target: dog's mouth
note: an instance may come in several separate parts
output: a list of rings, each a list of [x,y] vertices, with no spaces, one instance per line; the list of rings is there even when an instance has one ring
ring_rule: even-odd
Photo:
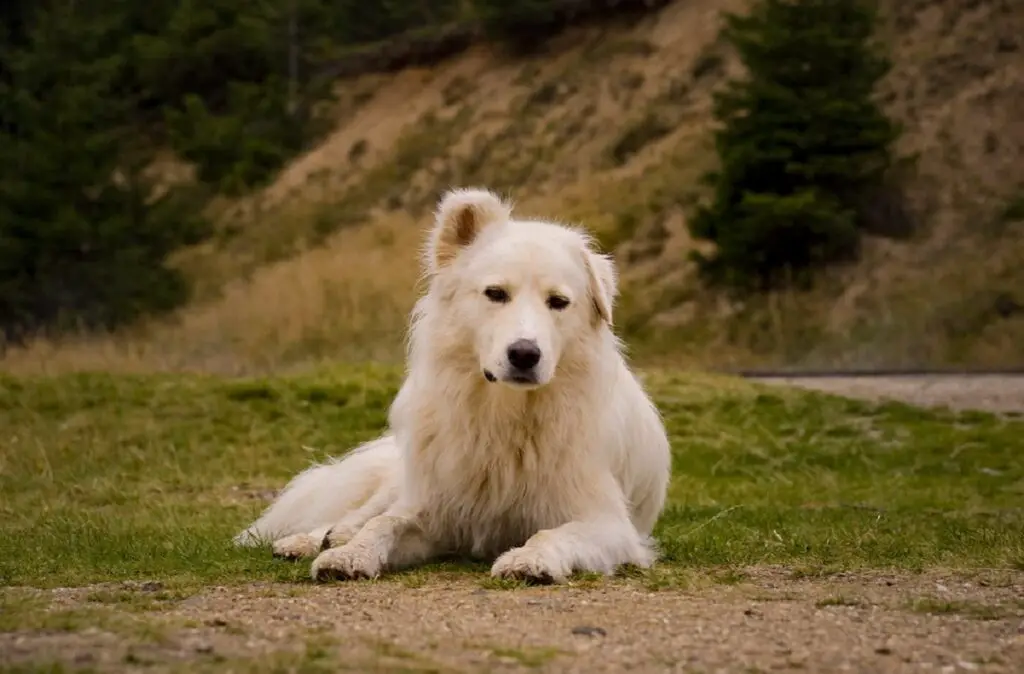
[[[517,387],[531,388],[539,385],[537,377],[534,373],[513,372],[506,375],[501,379],[502,383],[511,384]],[[493,372],[488,369],[484,369],[483,373],[486,380],[491,383],[496,383],[499,381],[497,376]]]

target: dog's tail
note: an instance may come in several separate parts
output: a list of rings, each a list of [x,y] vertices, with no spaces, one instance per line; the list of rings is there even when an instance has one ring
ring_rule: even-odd
[[[392,490],[400,472],[400,459],[394,438],[388,435],[358,447],[346,455],[329,463],[312,466],[292,479],[268,509],[250,526],[234,538],[235,544],[241,546],[256,546],[274,541],[288,535],[329,528],[345,516],[385,490]]]

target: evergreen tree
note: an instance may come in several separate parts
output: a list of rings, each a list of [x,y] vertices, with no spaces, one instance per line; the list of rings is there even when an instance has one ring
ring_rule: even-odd
[[[203,238],[210,228],[200,215],[208,189],[239,194],[266,180],[314,138],[318,130],[312,104],[328,95],[330,82],[316,71],[328,72],[356,46],[362,55],[375,53],[365,43],[374,42],[381,56],[403,53],[401,39],[428,40],[432,29],[457,21],[502,26],[535,37],[541,25],[561,25],[588,7],[610,12],[626,6],[647,7],[652,0],[517,0],[503,5],[492,0],[269,0],[41,0],[7,0],[0,4],[0,342],[66,326],[112,327],[144,313],[174,307],[188,295],[184,278],[165,263],[171,251]],[[143,176],[157,149],[169,148],[195,166],[198,182],[195,191],[172,191],[157,200]]]
[[[721,168],[705,177],[715,191],[710,205],[699,209],[689,228],[695,237],[715,242],[717,250],[710,256],[694,255],[704,276],[710,281],[742,289],[765,289],[791,278],[805,284],[816,266],[856,256],[864,223],[860,214],[866,194],[881,184],[891,161],[890,147],[899,132],[872,99],[875,87],[890,65],[872,43],[876,12],[863,0],[760,0],[747,16],[727,15],[724,36],[737,51],[747,71],[745,79],[731,82],[715,99],[715,117],[722,125],[715,138]]]
[[[2,53],[4,67],[0,90],[0,336],[16,340],[44,328],[70,324],[108,328],[145,312],[172,307],[186,298],[184,279],[164,265],[165,257],[178,246],[195,241],[203,232],[202,221],[179,210],[174,195],[155,202],[148,199],[150,189],[139,177],[140,162],[133,160],[133,135],[124,123],[134,102],[116,92],[125,67],[124,56],[108,48],[119,25],[117,14],[78,15],[71,2],[38,12],[20,46],[8,42]]]

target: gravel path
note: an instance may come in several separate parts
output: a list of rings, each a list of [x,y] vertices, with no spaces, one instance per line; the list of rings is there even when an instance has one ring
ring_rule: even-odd
[[[691,578],[682,586],[655,588],[628,579],[581,586],[508,590],[486,589],[471,580],[432,580],[414,588],[398,582],[335,584],[326,586],[262,585],[243,588],[215,588],[158,611],[133,615],[134,620],[158,620],[161,627],[140,632],[150,637],[131,636],[140,630],[35,631],[0,634],[0,668],[53,659],[102,671],[159,670],[172,666],[215,671],[251,671],[227,664],[238,658],[255,658],[267,665],[283,652],[308,653],[311,639],[317,652],[339,658],[345,672],[546,672],[592,674],[599,672],[908,672],[1024,672],[1024,614],[1019,573],[1009,572],[967,575],[870,573],[801,578],[784,569],[752,569],[728,584]],[[96,588],[50,592],[51,609],[80,606]],[[291,663],[264,671],[330,671]]]
[[[750,378],[766,383],[809,388],[847,396],[878,400],[883,399],[899,400],[920,406],[947,406],[953,409],[963,410],[970,409],[1019,414],[1024,413],[1024,375],[996,375],[987,374],[964,376],[941,375],[883,376],[787,377]]]

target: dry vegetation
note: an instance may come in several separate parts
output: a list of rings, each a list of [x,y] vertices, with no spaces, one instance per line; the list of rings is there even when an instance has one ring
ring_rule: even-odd
[[[581,221],[595,230],[623,267],[625,289],[619,321],[639,357],[725,366],[761,362],[843,363],[863,365],[963,361],[996,365],[1020,360],[1024,352],[1024,119],[1024,8],[1012,0],[887,1],[885,32],[896,65],[880,96],[906,128],[898,150],[908,159],[901,180],[906,202],[878,199],[894,226],[912,220],[917,230],[908,240],[872,239],[860,264],[834,271],[813,294],[781,293],[741,307],[702,293],[685,261],[687,213],[701,194],[697,177],[715,161],[709,144],[711,91],[739,66],[717,38],[720,11],[742,8],[742,0],[686,0],[633,24],[573,29],[536,57],[515,60],[482,45],[433,68],[338,81],[337,128],[321,145],[291,164],[267,190],[236,202],[217,204],[222,231],[215,241],[181,255],[180,262],[199,283],[199,299],[171,321],[146,325],[113,337],[36,345],[6,354],[3,369],[24,372],[78,369],[268,371],[334,358],[395,360],[401,353],[403,320],[416,292],[416,256],[422,231],[440,189],[459,184],[484,184],[510,193],[524,212]]]

